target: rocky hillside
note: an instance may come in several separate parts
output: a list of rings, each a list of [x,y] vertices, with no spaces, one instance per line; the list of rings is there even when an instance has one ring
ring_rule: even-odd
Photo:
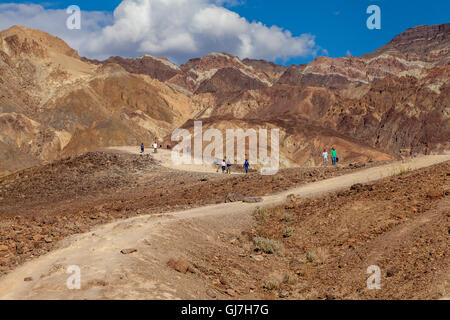
[[[282,145],[282,156],[287,166],[298,164],[315,165],[320,163],[320,150],[333,144],[338,147],[344,161],[383,159],[403,154],[441,152],[450,149],[449,39],[450,23],[436,26],[421,26],[409,29],[378,50],[360,57],[331,58],[319,57],[307,65],[280,66],[263,60],[241,59],[226,53],[213,53],[178,66],[165,58],[146,55],[136,59],[112,57],[102,62],[81,57],[62,40],[37,30],[16,27],[0,32],[0,162],[0,175],[65,156],[93,150],[103,146],[148,144],[156,138],[162,140],[170,135],[173,129],[182,126],[189,128],[192,119],[200,119],[223,129],[234,121],[244,128],[250,128],[271,125],[279,126],[283,134]]]
[[[270,121],[276,119],[288,120],[294,128],[304,127],[304,122],[321,129],[315,129],[335,136],[337,132],[348,138],[356,138],[362,143],[390,154],[428,153],[432,151],[439,151],[449,150],[450,132],[449,122],[450,116],[449,65],[428,70],[422,79],[411,76],[398,77],[390,76],[372,82],[368,85],[345,90],[331,90],[321,87],[310,87],[286,85],[279,85],[261,90],[248,91],[228,96],[214,107],[210,107],[202,114],[203,118],[222,118],[257,119]]]
[[[191,105],[188,97],[160,82],[147,76],[129,73],[121,65],[110,63],[94,64],[80,58],[77,53],[61,40],[43,32],[22,27],[14,27],[0,33],[0,147],[0,173],[6,173],[32,165],[56,159],[64,155],[76,154],[104,146],[128,144],[149,143],[156,137],[162,137],[170,133],[173,128],[185,122],[192,114]]]
[[[435,65],[448,65],[450,61],[449,55],[450,27],[450,23],[432,26],[426,26],[426,25],[414,27],[407,30],[396,37],[386,45],[372,53],[366,55],[363,57],[370,58],[375,57],[383,54],[387,54],[402,58],[408,61],[425,61]]]
[[[424,76],[426,70],[438,66],[449,65],[450,24],[444,24],[433,26],[420,26],[409,29],[397,36],[390,42],[374,52],[358,57],[333,58],[325,57],[319,57],[309,64],[286,67],[262,60],[245,59],[241,61],[238,57],[225,53],[213,53],[201,58],[192,59],[179,68],[166,59],[146,56],[134,60],[115,57],[104,61],[103,63],[115,62],[120,64],[129,72],[146,74],[162,81],[175,84],[193,93],[201,86],[206,88],[204,82],[209,82],[219,70],[226,68],[234,68],[243,74],[269,86],[276,84],[284,84],[300,86],[318,86],[336,90],[366,85],[373,81],[391,75],[404,76],[402,75]],[[241,90],[252,89],[245,86]],[[218,92],[213,87],[210,92]]]

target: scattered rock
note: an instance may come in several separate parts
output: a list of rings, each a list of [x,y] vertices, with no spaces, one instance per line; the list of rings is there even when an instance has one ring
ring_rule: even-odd
[[[281,298],[285,298],[289,297],[290,293],[286,290],[282,290],[281,292],[280,290],[279,297]]]
[[[361,168],[366,166],[366,164],[364,163],[350,163],[348,166],[348,167],[356,169]]]
[[[207,289],[206,292],[207,295],[212,298],[215,299],[217,296],[214,290],[210,289]]]
[[[286,209],[294,209],[299,203],[297,197],[293,194],[291,194],[287,196],[285,206]]]
[[[193,267],[186,261],[181,259],[177,260],[173,259],[170,259],[167,264],[172,268],[177,271],[183,274],[185,274],[188,272],[195,273],[195,271]]]
[[[350,190],[359,191],[361,191],[363,187],[363,185],[359,183],[357,184],[355,184],[350,187]]]
[[[297,199],[295,195],[293,194],[291,194],[287,196],[286,201],[286,202],[291,203],[296,203],[297,201]]]
[[[386,273],[387,278],[388,277],[391,277],[395,275],[398,271],[394,266],[393,268],[389,268]]]
[[[231,192],[226,196],[225,203],[239,202],[244,200],[244,196],[241,194],[237,192]]]
[[[327,293],[325,298],[327,299],[325,300],[336,300],[337,297],[333,294],[329,293]]]
[[[228,285],[228,281],[224,278],[222,276],[219,280],[220,284],[227,286]]]
[[[132,248],[128,248],[130,249],[123,249],[122,248],[121,253],[125,255],[130,254],[138,251],[136,250],[138,249]]]
[[[8,251],[9,247],[8,249],[8,246],[4,245],[0,245],[0,252],[4,251]]]
[[[90,280],[87,285],[89,286],[87,287],[105,287],[109,284],[106,281],[98,279],[93,279],[95,280]]]
[[[432,200],[441,198],[443,196],[443,192],[439,190],[435,189],[433,189],[429,191],[428,190],[427,197],[428,198]]]
[[[226,292],[226,294],[232,297],[235,297],[236,296],[236,292],[232,289],[227,289]]]
[[[244,294],[249,294],[251,291],[250,287],[246,286],[248,287],[243,287],[245,288],[241,289],[241,293]]]
[[[263,201],[263,198],[261,197],[245,197],[242,201],[245,203],[258,203]]]
[[[264,259],[265,258],[261,255],[250,255],[250,259],[251,258],[257,261],[263,261]]]
[[[43,236],[39,234],[37,234],[33,236],[33,240],[36,241],[41,241],[43,238]]]
[[[25,280],[23,281],[28,282],[33,281],[33,278],[31,277],[27,277],[23,279]]]

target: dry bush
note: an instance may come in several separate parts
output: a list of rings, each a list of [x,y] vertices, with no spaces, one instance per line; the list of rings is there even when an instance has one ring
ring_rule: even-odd
[[[261,208],[259,207],[255,209],[254,214],[255,219],[259,222],[263,223],[269,220],[271,216],[271,214],[267,208]]]
[[[316,250],[307,252],[306,254],[306,258],[307,262],[313,263],[317,265],[320,265],[325,263],[328,258],[329,255],[327,250],[324,248],[317,248]]]
[[[314,252],[308,251],[305,256],[307,261],[308,262],[312,263],[314,262],[316,258]]]
[[[255,246],[255,250],[265,252],[263,253],[272,254],[280,251],[283,249],[283,245],[280,243],[274,240],[268,239],[267,238],[255,237],[253,240]]]
[[[292,219],[293,219],[291,214],[287,213],[283,216],[282,221],[283,219],[283,221],[288,223],[292,221]]]
[[[296,276],[291,273],[286,273],[284,276],[283,280],[283,284],[285,284],[291,286],[295,286],[297,284],[297,280]]]
[[[294,232],[294,229],[293,228],[288,226],[289,227],[286,227],[283,233],[283,237],[286,238],[287,238],[291,237],[293,232]]]
[[[317,300],[319,297],[319,291],[317,289],[313,288],[311,288],[306,294],[304,297],[305,300]]]
[[[275,290],[279,288],[279,284],[277,280],[273,279],[268,279],[264,281],[263,288],[264,288],[271,291],[271,290]]]

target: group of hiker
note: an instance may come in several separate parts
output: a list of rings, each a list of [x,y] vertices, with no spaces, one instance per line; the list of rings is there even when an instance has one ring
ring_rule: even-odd
[[[222,173],[231,174],[231,169],[232,165],[229,160],[223,159],[222,161],[218,160],[216,162],[216,168],[217,168],[216,172],[219,172],[220,168],[222,171]],[[337,156],[337,151],[333,146],[330,152],[332,165],[335,166],[339,162],[339,158]],[[328,166],[329,162],[328,160],[329,154],[325,148],[322,154],[324,166]],[[248,174],[250,165],[247,159],[246,159],[243,165],[246,174]],[[157,153],[158,145],[156,140],[153,145],[154,153]],[[144,143],[141,143],[141,153],[144,153],[145,150]],[[191,148],[189,147],[187,148],[188,154],[192,153],[191,152]],[[170,148],[168,145],[167,147],[169,150]]]
[[[219,172],[220,168],[222,171],[222,173],[231,174],[231,169],[232,165],[229,160],[223,159],[222,161],[218,160],[216,162],[216,168],[217,168],[216,172]],[[249,172],[249,170],[250,164],[247,159],[246,159],[243,165],[244,168],[247,175]]]
[[[217,159],[216,165],[217,169],[216,172],[219,172],[220,168],[222,171],[222,173],[231,174],[231,169],[232,165],[229,160],[223,159],[222,161],[218,160]],[[249,171],[250,164],[247,159],[246,159],[243,165],[244,169],[247,175]],[[153,145],[154,153],[157,153],[158,145],[156,141],[155,141]],[[145,151],[145,148],[144,143],[141,143],[140,149],[142,155]],[[191,148],[189,147],[188,146],[187,151],[190,156],[191,153]],[[170,146],[167,146],[167,149],[170,150]]]
[[[339,162],[339,158],[337,156],[337,151],[333,146],[330,152],[333,167],[335,165]],[[324,149],[322,154],[323,158],[323,160],[324,166],[328,166],[329,160],[328,162],[328,157],[329,155],[326,149]]]
[[[153,145],[154,153],[157,153],[158,145],[156,141],[155,141]],[[145,148],[144,143],[141,143],[141,153],[144,153],[145,152]]]

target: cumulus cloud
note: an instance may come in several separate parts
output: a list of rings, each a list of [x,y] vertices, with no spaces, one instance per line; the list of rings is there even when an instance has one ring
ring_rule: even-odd
[[[132,57],[148,54],[168,57],[181,64],[190,58],[202,56],[211,52],[228,52],[243,58],[256,58],[274,60],[313,55],[317,50],[313,36],[309,34],[295,36],[289,31],[276,26],[268,26],[256,21],[250,22],[236,13],[226,8],[241,3],[239,0],[125,0],[111,13],[82,11],[82,30],[67,30],[65,22],[68,16],[65,10],[50,10],[39,5],[25,4],[0,4],[0,30],[17,24],[39,29],[61,37],[84,56],[101,59],[116,55]]]
[[[64,8],[60,10],[46,9],[42,5],[28,4],[11,4],[0,4],[0,30],[7,29],[14,25],[21,25],[44,31],[57,36],[65,40],[72,47],[76,49],[82,49],[82,45],[85,43],[86,39],[99,32],[104,27],[114,22],[112,14],[105,12],[96,12],[92,11],[86,12],[82,12],[82,30],[69,30],[66,26],[66,21],[69,16]]]
[[[215,0],[214,3],[220,6],[224,6],[233,7],[242,5],[246,2],[243,0]]]

